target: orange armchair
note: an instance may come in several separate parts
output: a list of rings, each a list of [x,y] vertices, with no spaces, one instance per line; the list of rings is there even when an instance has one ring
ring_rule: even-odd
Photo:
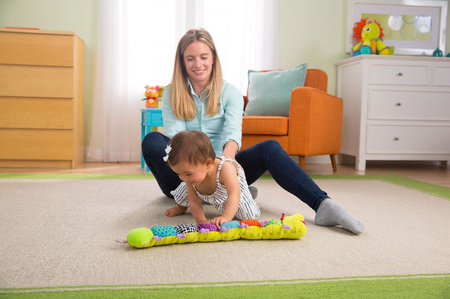
[[[330,155],[333,171],[337,170],[336,160],[335,155],[340,152],[342,129],[343,100],[327,93],[327,74],[323,71],[319,69],[308,69],[306,75],[304,87],[299,87],[294,89],[291,94],[289,117],[275,116],[243,116],[242,133],[242,145],[241,150],[245,149],[259,142],[271,139],[277,140],[286,152],[292,156],[299,156],[299,165],[305,170],[305,157],[317,155]],[[248,97],[244,95],[244,111],[248,102]]]

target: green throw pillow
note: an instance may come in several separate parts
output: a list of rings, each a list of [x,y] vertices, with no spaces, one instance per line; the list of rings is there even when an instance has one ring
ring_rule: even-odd
[[[290,99],[291,93],[293,89],[304,85],[307,68],[307,64],[306,63],[294,68],[286,70],[265,72],[249,70],[248,75],[249,82],[248,93],[248,103],[244,115],[251,116],[289,116]]]

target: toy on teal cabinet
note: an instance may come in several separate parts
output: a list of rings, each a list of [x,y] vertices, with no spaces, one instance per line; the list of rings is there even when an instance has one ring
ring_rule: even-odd
[[[164,87],[165,86],[150,86],[146,85],[145,88],[146,89],[145,94],[145,98],[142,99],[142,101],[146,101],[146,108],[157,108],[158,106],[158,100],[161,100],[163,95]]]
[[[291,216],[287,216],[283,213],[280,220],[272,219],[263,221],[253,220],[231,221],[223,224],[219,230],[213,223],[189,224],[182,224],[175,226],[155,226],[151,228],[137,228],[130,231],[127,236],[127,240],[116,239],[116,242],[127,244],[135,248],[146,248],[161,245],[179,244],[201,242],[230,241],[240,239],[258,240],[263,239],[270,239],[274,240],[281,239],[298,239],[304,236],[307,230],[305,225],[304,218],[301,214],[295,214]]]
[[[382,27],[373,19],[365,18],[360,21],[355,23],[355,27],[353,29],[353,37],[356,37],[358,43],[353,47],[351,52],[353,56],[357,56],[363,54],[367,54],[390,55],[390,48],[385,44],[383,40],[383,36],[384,36]]]

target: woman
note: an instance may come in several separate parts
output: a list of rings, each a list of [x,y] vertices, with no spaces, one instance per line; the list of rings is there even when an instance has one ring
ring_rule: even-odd
[[[300,167],[282,148],[278,142],[271,140],[259,143],[243,151],[238,152],[241,145],[242,127],[243,99],[241,94],[237,88],[223,80],[220,62],[217,51],[212,38],[205,29],[191,29],[180,39],[176,52],[173,76],[171,83],[165,90],[163,98],[163,110],[164,128],[166,136],[158,132],[152,132],[145,137],[142,143],[142,150],[145,161],[155,177],[161,189],[166,196],[173,198],[170,192],[176,189],[181,182],[180,178],[164,163],[165,150],[171,137],[180,131],[189,130],[198,130],[207,134],[211,141],[217,156],[224,156],[235,160],[243,167],[249,186],[268,170],[280,186],[297,197],[311,207],[316,213],[315,221],[316,225],[327,226],[339,225],[355,234],[362,233],[363,225],[340,205],[328,197],[326,193],[319,188]]]

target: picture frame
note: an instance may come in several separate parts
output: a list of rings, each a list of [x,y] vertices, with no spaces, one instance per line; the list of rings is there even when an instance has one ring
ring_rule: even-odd
[[[445,54],[446,33],[447,11],[448,1],[436,0],[427,1],[425,0],[348,0],[347,5],[347,25],[346,52],[350,53],[352,48],[356,43],[356,38],[353,37],[353,28],[357,22],[366,17],[374,19],[382,26],[385,35],[383,38],[386,45],[390,47],[394,47],[394,55],[432,55],[435,50],[439,49]]]

